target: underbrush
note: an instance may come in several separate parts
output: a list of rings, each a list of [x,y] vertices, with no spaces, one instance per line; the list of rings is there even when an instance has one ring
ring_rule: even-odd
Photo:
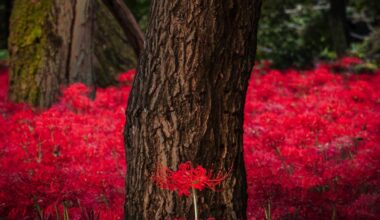
[[[373,73],[354,74],[349,72],[333,73],[336,66],[346,68],[360,60],[347,58],[333,65],[319,64],[315,69],[301,72],[293,69],[282,71],[271,69],[265,64],[258,65],[251,76],[245,108],[244,145],[249,197],[247,214],[249,219],[380,219],[380,107],[380,69]],[[88,88],[81,84],[74,84],[64,90],[60,101],[45,111],[34,110],[26,105],[6,102],[7,72],[0,73],[0,218],[13,219],[46,219],[67,216],[71,219],[122,219],[124,194],[125,157],[123,147],[123,129],[125,121],[125,110],[134,71],[130,71],[119,76],[120,86],[98,89],[95,101],[87,98]]]

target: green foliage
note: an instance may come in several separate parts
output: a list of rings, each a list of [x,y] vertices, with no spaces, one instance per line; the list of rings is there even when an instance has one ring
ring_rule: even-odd
[[[370,36],[368,36],[362,44],[358,51],[363,54],[365,54],[365,58],[369,59],[378,64],[380,64],[380,28],[378,27],[377,29],[373,30],[373,31]]]
[[[285,68],[290,66],[301,67],[306,67],[312,65],[314,59],[319,56],[322,52],[327,51],[328,39],[325,35],[328,31],[326,23],[327,23],[325,14],[328,7],[324,4],[315,5],[303,0],[303,4],[299,4],[300,1],[288,1],[284,4],[277,4],[272,0],[266,0],[263,5],[261,18],[258,35],[258,59],[271,59],[275,67],[280,68]]]
[[[310,0],[285,0],[280,3],[275,0],[264,0],[258,34],[258,50],[257,55],[258,59],[268,59],[272,60],[274,67],[281,68],[295,67],[300,68],[310,67],[316,60],[325,59],[335,59],[337,56],[331,47],[332,41],[331,30],[329,30],[329,0],[323,0],[314,1]],[[374,30],[376,26],[380,26],[380,5],[377,1],[365,0],[348,1],[347,13],[350,24],[346,23],[349,26],[355,23],[359,23]],[[372,35],[367,40],[355,39],[350,35],[350,48],[347,54],[358,56],[362,58],[373,60],[374,55],[373,48],[377,48],[375,42],[380,42],[380,37],[375,37],[372,30]],[[360,33],[357,35],[365,37],[368,33],[364,34]]]
[[[9,57],[8,51],[5,49],[0,49],[0,61],[3,60],[7,60]]]
[[[323,59],[336,59],[337,57],[331,46],[332,45],[329,27],[329,0],[284,0],[280,2],[276,0],[264,0],[262,9],[261,18],[259,25],[257,59],[268,59],[272,60],[275,67],[280,68],[295,67],[300,68],[311,67],[316,60]],[[364,22],[375,27],[380,25],[380,5],[377,1],[369,0],[348,1],[347,14],[351,22]],[[148,24],[149,9],[151,0],[125,0],[126,3],[136,17],[144,32]],[[372,54],[371,46],[373,41],[373,36],[370,40],[360,41],[350,39],[351,46],[347,54],[354,55],[368,59],[368,54]],[[375,41],[380,41],[378,37]],[[369,57],[373,59],[373,54]]]
[[[380,15],[379,17],[380,11],[380,6],[379,1],[375,0],[353,0],[348,3],[350,3],[350,7],[348,11],[353,15],[351,16],[365,15],[365,18],[367,21],[377,23],[378,26],[380,21]]]
[[[146,29],[148,24],[148,20],[150,5],[151,0],[125,0],[125,2],[130,9],[133,13],[139,23],[140,26],[143,31],[145,32]]]

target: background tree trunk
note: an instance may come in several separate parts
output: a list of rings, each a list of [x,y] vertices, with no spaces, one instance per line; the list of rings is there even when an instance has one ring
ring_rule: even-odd
[[[179,1],[153,0],[146,41],[145,50],[140,58],[138,70],[129,99],[125,132],[127,162],[125,219],[164,219],[168,217],[180,216],[189,219],[193,217],[192,203],[190,198],[179,198],[176,193],[158,189],[150,178],[160,163],[175,170],[181,162],[190,161],[216,171],[227,171],[232,168],[230,175],[223,183],[221,192],[205,191],[199,193],[199,209],[201,219],[212,216],[218,219],[246,219],[246,176],[244,167],[242,138],[243,132],[243,112],[248,81],[255,57],[257,26],[261,1],[257,0],[226,1]]]
[[[95,48],[94,61],[96,80],[97,87],[98,86],[104,87],[116,83],[116,76],[121,72],[137,67],[137,57],[134,51],[120,25],[109,10],[103,3],[102,0],[97,0],[95,30]]]
[[[0,45],[0,49],[6,49],[7,47],[7,41],[9,29],[9,17],[10,15],[12,2],[9,0],[8,1],[4,1],[4,2],[0,4]]]
[[[58,97],[61,85],[65,85],[76,82],[82,82],[90,86],[94,86],[97,75],[104,77],[104,72],[111,69],[103,67],[109,63],[114,63],[114,57],[125,52],[117,52],[128,47],[116,47],[109,53],[113,55],[111,59],[105,59],[106,55],[95,56],[102,53],[111,43],[97,44],[104,41],[105,35],[111,33],[95,34],[98,30],[94,28],[105,29],[104,22],[98,21],[114,19],[106,16],[95,18],[95,8],[99,0],[71,0],[67,1],[53,0],[41,0],[37,1],[21,0],[15,0],[11,18],[11,27],[9,40],[10,62],[11,73],[10,77],[9,96],[12,101],[19,102],[26,102],[39,107],[47,107],[54,103]],[[115,44],[126,45],[122,35],[116,35],[121,37],[111,37],[118,40]],[[135,58],[123,61],[128,67],[135,62]],[[119,31],[120,26],[111,25],[107,29]],[[98,7],[106,7],[98,3]],[[94,34],[98,39],[93,39]],[[99,71],[96,75],[95,70]],[[93,42],[97,43],[95,47]]]
[[[333,50],[335,51],[338,56],[338,57],[342,57],[345,53],[349,43],[347,38],[348,34],[347,23],[347,17],[346,12],[347,4],[347,0],[330,0],[330,17],[329,22],[330,28],[331,42]]]
[[[130,44],[133,48],[138,58],[144,46],[144,37],[142,32],[139,26],[132,13],[125,4],[123,0],[103,0],[104,3],[109,9],[118,21],[122,28],[126,36],[128,37]]]
[[[16,102],[21,102],[25,101],[31,104],[41,107],[46,107],[51,105],[58,96],[60,85],[83,80],[87,85],[92,86],[94,81],[93,77],[91,53],[92,47],[92,42],[88,41],[92,32],[92,0],[76,1],[59,1],[43,0],[39,1],[19,0],[15,0],[11,18],[11,29],[9,46],[11,71],[9,93],[10,99]]]

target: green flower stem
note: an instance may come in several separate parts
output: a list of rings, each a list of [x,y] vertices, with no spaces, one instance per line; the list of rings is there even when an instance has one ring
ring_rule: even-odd
[[[193,205],[194,203],[194,212],[195,220],[198,220],[198,216],[197,205],[197,198],[195,189],[192,187]]]

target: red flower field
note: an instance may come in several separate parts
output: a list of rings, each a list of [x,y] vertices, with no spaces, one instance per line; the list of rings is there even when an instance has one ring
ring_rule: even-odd
[[[307,71],[288,70],[284,71],[274,70],[263,64],[256,67],[251,76],[245,110],[244,145],[249,197],[247,215],[249,219],[380,219],[380,70],[374,73],[355,74],[350,72],[334,73],[333,69],[338,65],[349,70],[349,66],[360,61],[352,58],[346,58],[333,65],[319,64],[315,69]],[[45,111],[34,110],[26,105],[7,102],[7,71],[2,71],[0,77],[0,219],[47,219],[67,215],[72,219],[92,219],[97,216],[101,219],[122,219],[124,196],[125,155],[123,148],[123,132],[126,105],[134,72],[130,71],[119,76],[120,86],[97,89],[96,100],[87,99],[88,88],[80,84],[74,84],[64,90],[60,102]]]

